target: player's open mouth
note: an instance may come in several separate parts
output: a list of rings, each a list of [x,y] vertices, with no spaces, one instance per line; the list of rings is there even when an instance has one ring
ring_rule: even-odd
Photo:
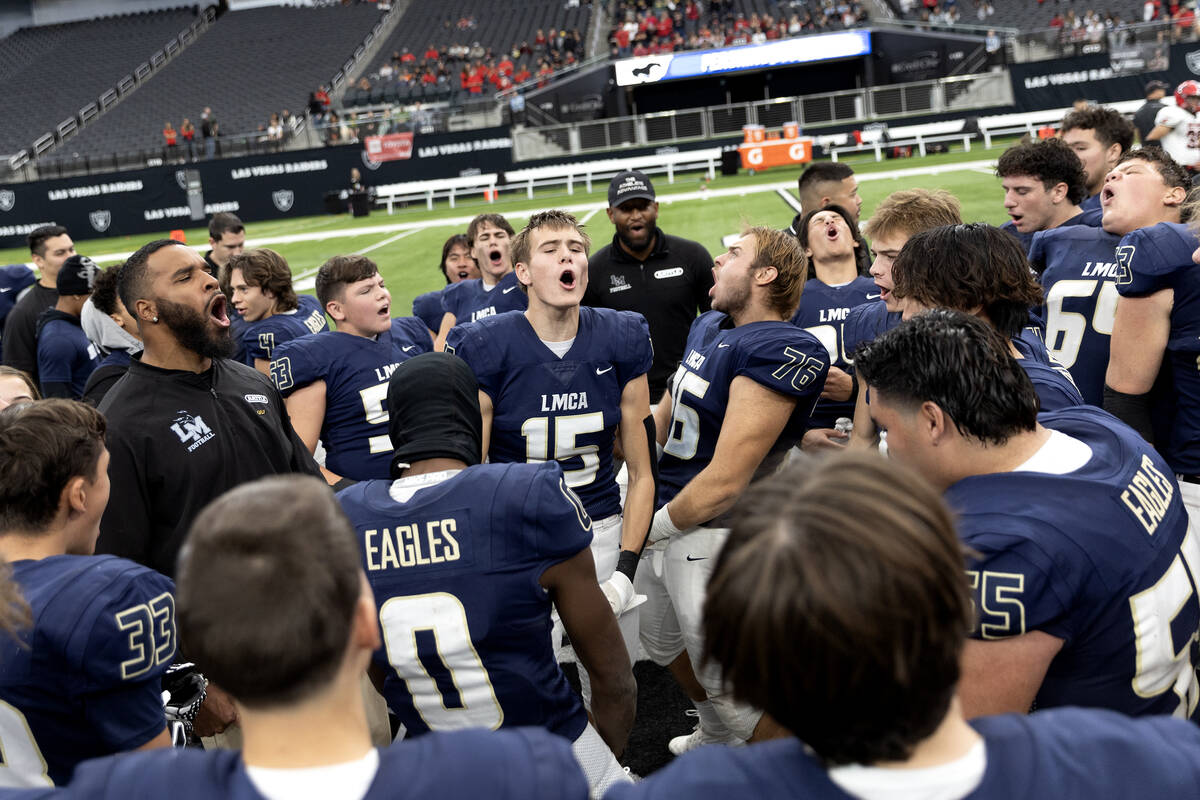
[[[503,260],[503,254],[498,248],[489,252],[489,259],[492,265],[497,267],[501,265]]]
[[[572,270],[564,270],[560,276],[560,284],[564,289],[571,290],[575,288],[577,280],[576,276]]]
[[[231,324],[227,314],[227,301],[223,294],[217,293],[209,303],[209,314],[220,327],[227,327]]]
[[[839,231],[835,225],[829,225],[826,230],[826,235],[828,239],[832,240],[836,240],[839,235]]]
[[[470,274],[468,270],[463,269],[458,271],[457,274],[458,280],[464,280],[469,278]]]
[[[891,294],[891,291],[889,287],[886,287],[876,282],[875,285],[879,290],[881,299],[885,300],[889,298]]]
[[[382,317],[388,317],[390,310],[390,305],[385,305],[378,310],[378,315]]]
[[[1100,193],[1100,201],[1102,205],[1105,205],[1116,195],[1111,186],[1105,186]]]

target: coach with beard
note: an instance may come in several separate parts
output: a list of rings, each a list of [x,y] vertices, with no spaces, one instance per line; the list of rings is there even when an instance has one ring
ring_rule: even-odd
[[[174,240],[157,240],[142,247],[125,262],[119,280],[120,297],[137,322],[145,350],[134,358],[126,375],[111,388],[98,408],[107,417],[112,499],[103,517],[96,552],[123,556],[174,578],[177,555],[193,519],[206,504],[229,489],[266,475],[293,472],[317,474],[317,467],[293,429],[283,402],[270,380],[257,371],[228,359],[232,346],[226,300],[200,254]]]

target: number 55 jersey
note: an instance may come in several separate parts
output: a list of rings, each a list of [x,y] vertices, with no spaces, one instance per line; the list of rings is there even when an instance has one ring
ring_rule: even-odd
[[[366,574],[376,598],[384,646],[374,657],[385,672],[384,695],[390,709],[412,734],[472,727],[541,726],[574,742],[588,724],[585,712],[554,658],[550,637],[552,599],[539,582],[543,571],[590,546],[591,521],[578,498],[566,486],[560,466],[552,461],[534,464],[482,465],[391,481],[369,481],[346,489],[337,496],[358,534]]]
[[[0,787],[66,785],[79,761],[139,748],[166,729],[160,677],[173,661],[176,648],[173,582],[155,571],[118,557],[60,555],[13,563],[13,576],[32,612],[32,626],[20,632],[18,639],[0,634]]]
[[[770,390],[797,399],[797,404],[780,436],[755,473],[754,480],[776,469],[789,448],[799,442],[825,383],[829,367],[829,354],[816,336],[785,321],[761,321],[734,327],[729,317],[715,310],[699,316],[692,325],[685,348],[685,356],[671,383],[672,417],[659,469],[660,485],[657,507],[667,503],[712,460],[729,402],[730,388],[735,378],[743,375]]]
[[[1050,441],[1025,466],[1015,471],[974,476],[959,481],[946,490],[947,503],[958,514],[960,538],[980,556],[969,560],[968,577],[973,590],[977,623],[971,637],[988,641],[1041,631],[1064,641],[1051,663],[1036,697],[1037,708],[1070,705],[1108,708],[1131,715],[1171,714],[1195,720],[1200,690],[1195,669],[1200,621],[1197,582],[1200,577],[1200,538],[1190,529],[1176,479],[1161,457],[1134,431],[1099,409],[1083,406],[1039,415],[1039,422],[1053,433]]]

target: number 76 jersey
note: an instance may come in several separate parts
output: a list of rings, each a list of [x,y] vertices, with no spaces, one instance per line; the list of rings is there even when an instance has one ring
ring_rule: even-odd
[[[775,468],[785,455],[802,437],[825,382],[829,367],[829,354],[816,336],[785,321],[762,321],[734,327],[728,315],[711,310],[697,318],[692,325],[685,348],[685,356],[671,383],[672,417],[660,465],[660,485],[657,507],[665,504],[711,462],[727,410],[731,383],[742,374],[770,390],[795,398],[798,402],[781,434],[754,475],[755,480]]]
[[[1166,714],[1195,719],[1200,692],[1196,673],[1200,612],[1196,583],[1200,576],[1200,538],[1190,526],[1174,475],[1161,457],[1131,429],[1098,409],[1082,406],[1039,415],[1039,423],[1089,446],[1091,456],[1081,467],[1065,474],[1019,471],[972,476],[949,487],[945,499],[959,518],[959,537],[980,556],[969,560],[968,578],[973,590],[977,622],[971,637],[990,641],[1041,631],[1064,641],[1051,663],[1035,700],[1038,708],[1069,705],[1107,708],[1134,716]]]

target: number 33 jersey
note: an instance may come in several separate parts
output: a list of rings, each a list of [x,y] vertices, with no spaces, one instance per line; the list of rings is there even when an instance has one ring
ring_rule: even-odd
[[[384,647],[374,657],[386,674],[384,694],[389,707],[411,733],[477,727],[541,726],[573,742],[586,726],[586,713],[555,660],[551,644],[551,597],[538,582],[546,569],[572,557],[591,544],[591,521],[578,498],[566,487],[560,466],[554,461],[535,464],[482,465],[396,481],[370,481],[347,488],[337,496],[356,530],[366,574],[378,607]]]
[[[817,337],[787,322],[765,321],[733,327],[730,318],[718,311],[709,311],[697,318],[688,335],[684,359],[671,382],[672,416],[663,455],[660,460],[660,486],[657,506],[665,505],[712,460],[728,406],[731,385],[737,376],[744,376],[773,391],[796,398],[798,402],[783,431],[756,472],[755,480],[777,467],[788,449],[800,441],[828,375],[829,355]]]
[[[1097,408],[1079,407],[1039,415],[1041,425],[1087,444],[1091,457],[1079,468],[1061,475],[1037,470],[971,476],[952,485],[945,494],[949,505],[958,514],[960,537],[980,558],[969,560],[968,577],[973,591],[977,621],[971,637],[984,640],[1008,638],[1039,630],[1063,640],[1035,699],[1038,708],[1069,705],[1108,708],[1131,715],[1167,714],[1195,718],[1200,691],[1195,668],[1200,609],[1196,592],[1200,571],[1200,538],[1191,530],[1175,478],[1161,457],[1131,429]]]
[[[568,486],[577,493],[592,517],[599,520],[620,513],[620,497],[613,468],[613,446],[616,428],[621,421],[621,395],[627,383],[648,372],[654,355],[645,318],[633,312],[581,307],[577,335],[570,348],[560,359],[542,343],[523,312],[509,312],[456,327],[448,334],[447,349],[465,360],[475,373],[481,390],[491,398],[493,406],[489,459],[493,463],[557,460],[562,464]]]
[[[326,383],[325,412],[320,437],[326,449],[326,466],[335,474],[356,480],[383,479],[389,476],[392,447],[387,428],[388,415],[386,397],[389,377],[399,363],[433,348],[429,332],[419,319],[407,317],[393,319],[390,330],[373,339],[338,331],[328,331],[295,339],[278,347],[270,366],[272,380],[284,396],[320,380]]]
[[[166,726],[160,678],[173,660],[176,648],[173,584],[167,577],[127,560],[111,556],[60,556],[13,562],[13,576],[32,612],[33,624],[19,634],[20,640],[0,634],[0,745],[4,757],[0,769],[0,786],[33,786],[66,784],[79,761],[137,748],[161,733]]]

